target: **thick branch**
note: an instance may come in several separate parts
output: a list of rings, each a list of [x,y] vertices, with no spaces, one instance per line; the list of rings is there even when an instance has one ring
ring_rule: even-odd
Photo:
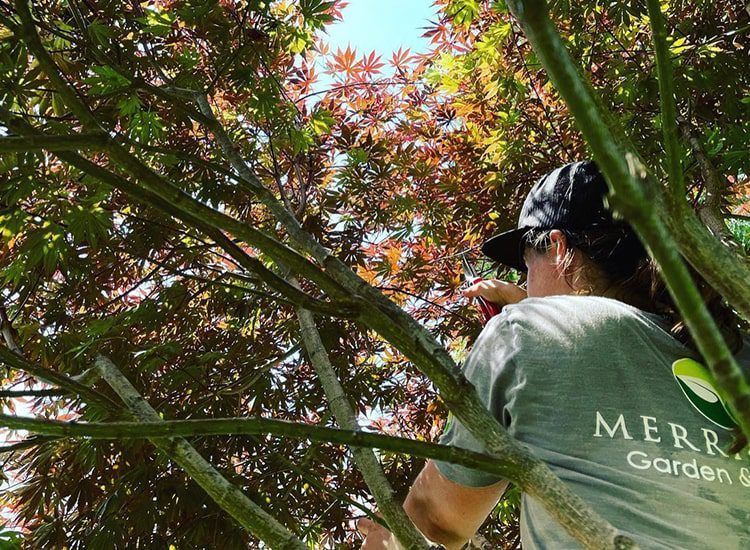
[[[33,151],[45,149],[51,151],[58,151],[81,150],[92,149],[99,150],[103,148],[109,140],[108,136],[104,134],[77,134],[79,135],[56,136],[16,136],[0,137],[0,153]]]
[[[705,187],[705,200],[698,208],[698,214],[701,219],[715,236],[729,242],[737,249],[736,243],[731,242],[732,237],[725,223],[722,208],[722,192],[725,187],[722,183],[720,177],[699,140],[694,134],[688,121],[679,117],[680,129],[684,138],[690,146],[698,162]]]
[[[80,422],[65,422],[7,415],[0,415],[0,427],[59,437],[83,437],[95,439],[119,439],[138,438],[157,439],[201,436],[240,435],[267,435],[305,439],[312,441],[378,449],[457,464],[511,479],[519,477],[522,473],[517,466],[491,456],[456,447],[369,432],[350,430],[257,417],[184,420],[157,420],[153,418],[129,422],[86,423]]]
[[[10,367],[22,371],[50,384],[57,386],[74,395],[78,395],[86,401],[103,407],[108,411],[115,410],[119,407],[106,396],[75,380],[68,376],[35,364],[28,361],[7,348],[0,347],[0,361]]]
[[[394,498],[393,489],[384,474],[377,458],[369,448],[353,448],[354,459],[374,497],[390,529],[404,547],[411,549],[428,548],[426,541],[407,516],[403,508]],[[297,313],[303,340],[310,361],[317,373],[332,411],[339,425],[348,430],[358,430],[359,427],[355,413],[337,377],[315,324],[312,313],[304,309],[298,309]]]
[[[40,66],[54,86],[55,92],[59,94],[65,103],[88,130],[96,132],[107,132],[100,125],[90,110],[80,99],[73,88],[63,78],[51,56],[45,49],[37,32],[32,16],[28,0],[15,0],[16,12],[22,25],[14,31],[21,37],[35,57]]]
[[[238,488],[229,482],[186,441],[182,437],[162,438],[173,434],[152,435],[149,437],[153,444],[183,468],[212,498],[215,502],[231,515],[245,528],[273,548],[292,549],[303,549],[307,547],[281,524],[251,500]],[[140,395],[113,363],[107,359],[101,357],[96,360],[96,366],[101,376],[120,397],[137,421],[129,424],[133,427],[138,426],[149,428],[164,426],[160,416]],[[66,435],[60,433],[51,435]]]

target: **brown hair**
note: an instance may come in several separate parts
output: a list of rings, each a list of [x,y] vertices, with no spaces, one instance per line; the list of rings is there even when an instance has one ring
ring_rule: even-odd
[[[657,265],[649,256],[637,236],[626,223],[596,226],[582,230],[561,230],[570,246],[565,262],[570,267],[576,248],[585,256],[583,266],[578,273],[566,273],[566,276],[577,276],[589,286],[580,293],[604,294],[641,309],[670,318],[672,335],[681,342],[697,352],[696,346],[659,272]],[[692,276],[710,312],[717,323],[732,353],[737,353],[743,344],[743,330],[748,327],[725,302],[720,294],[714,289],[694,270],[690,268]],[[525,245],[539,252],[545,252],[551,244],[549,236],[551,230],[531,229],[526,233],[524,240]]]

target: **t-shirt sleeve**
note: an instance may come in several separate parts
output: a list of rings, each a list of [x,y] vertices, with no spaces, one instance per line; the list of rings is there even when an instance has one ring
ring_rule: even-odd
[[[498,421],[507,429],[509,422],[506,408],[509,398],[509,393],[512,388],[515,368],[513,359],[515,351],[513,332],[507,315],[505,310],[488,323],[478,338],[462,367],[463,374],[474,386],[480,399]],[[503,478],[455,464],[435,460],[436,466],[445,477],[458,484],[470,487],[482,487],[494,484]],[[454,416],[450,414],[444,431],[439,440],[441,444],[459,447],[478,452],[485,452],[485,448]]]

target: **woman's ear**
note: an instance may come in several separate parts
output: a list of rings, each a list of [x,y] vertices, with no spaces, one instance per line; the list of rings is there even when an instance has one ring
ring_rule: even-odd
[[[565,265],[568,252],[569,249],[567,239],[565,235],[562,231],[556,229],[549,232],[549,238],[551,243],[550,250],[553,256],[554,264],[556,268],[561,268],[565,271],[569,266]]]

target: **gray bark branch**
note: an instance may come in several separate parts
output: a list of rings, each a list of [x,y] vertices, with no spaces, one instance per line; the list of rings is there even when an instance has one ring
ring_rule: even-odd
[[[364,448],[353,448],[354,459],[374,497],[390,529],[404,547],[411,549],[425,549],[429,546],[406,514],[403,508],[394,498],[393,489],[384,474],[377,458],[372,450]],[[297,312],[302,338],[310,361],[315,369],[325,393],[332,411],[339,425],[348,430],[359,430],[356,415],[337,377],[315,324],[314,318],[311,312],[300,308]]]

